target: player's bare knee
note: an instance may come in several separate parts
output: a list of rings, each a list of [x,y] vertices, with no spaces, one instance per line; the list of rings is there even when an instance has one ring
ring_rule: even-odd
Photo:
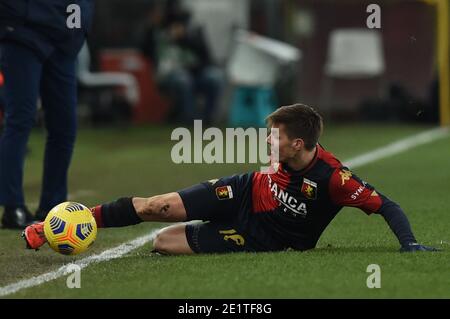
[[[157,233],[153,241],[153,247],[155,251],[162,252],[163,245],[162,244],[161,232],[160,232],[158,233]]]
[[[193,252],[189,246],[186,239],[185,230],[185,225],[172,225],[161,230],[157,235],[154,240],[153,244],[154,250],[160,253],[168,255],[193,254]]]
[[[161,230],[156,236],[153,242],[153,249],[157,251],[164,254],[171,254],[170,243],[170,233],[165,230]]]

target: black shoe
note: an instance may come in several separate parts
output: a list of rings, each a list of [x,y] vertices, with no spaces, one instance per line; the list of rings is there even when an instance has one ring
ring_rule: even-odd
[[[48,213],[48,212],[49,211],[45,210],[39,208],[36,212],[35,216],[37,220],[42,221],[44,221]]]
[[[27,208],[27,207],[24,206],[20,207],[5,207],[3,216],[2,221],[3,228],[16,229],[23,229],[30,225],[35,223],[37,221]]]

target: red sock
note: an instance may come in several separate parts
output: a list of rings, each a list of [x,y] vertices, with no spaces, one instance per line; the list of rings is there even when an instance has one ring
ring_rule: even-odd
[[[102,213],[102,209],[101,205],[99,205],[92,208],[91,209],[92,213],[94,217],[98,228],[102,228],[104,227],[103,222]]]

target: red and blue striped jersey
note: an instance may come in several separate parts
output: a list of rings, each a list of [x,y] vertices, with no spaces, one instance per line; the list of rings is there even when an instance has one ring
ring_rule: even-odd
[[[306,168],[300,171],[294,171],[284,164],[280,163],[275,173],[267,174],[255,172],[252,177],[252,200],[251,219],[257,221],[261,232],[269,233],[276,239],[285,245],[294,249],[305,250],[315,247],[320,236],[339,211],[345,206],[357,207],[368,214],[375,213],[380,209],[387,198],[381,195],[370,185],[360,179],[347,168],[331,153],[325,150],[322,146],[318,145],[314,159]]]

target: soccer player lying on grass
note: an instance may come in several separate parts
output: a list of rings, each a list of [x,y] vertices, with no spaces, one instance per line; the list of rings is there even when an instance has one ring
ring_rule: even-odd
[[[300,104],[280,108],[268,117],[268,124],[273,128],[279,128],[279,163],[277,171],[269,175],[257,172],[222,178],[199,184],[176,192],[145,198],[132,197],[124,198],[92,208],[98,227],[122,227],[145,222],[181,222],[201,220],[206,222],[195,224],[176,224],[161,230],[154,240],[153,246],[155,251],[166,254],[176,254],[281,251],[289,248],[302,251],[314,248],[324,230],[344,206],[358,207],[367,214],[377,213],[383,217],[401,244],[401,251],[435,251],[436,249],[418,244],[414,236],[407,218],[400,207],[351,172],[331,153],[325,150],[318,142],[323,126],[321,117],[313,108]],[[28,248],[36,249],[45,243],[42,222],[28,227],[24,233]],[[272,136],[268,136],[268,142],[273,145]]]

